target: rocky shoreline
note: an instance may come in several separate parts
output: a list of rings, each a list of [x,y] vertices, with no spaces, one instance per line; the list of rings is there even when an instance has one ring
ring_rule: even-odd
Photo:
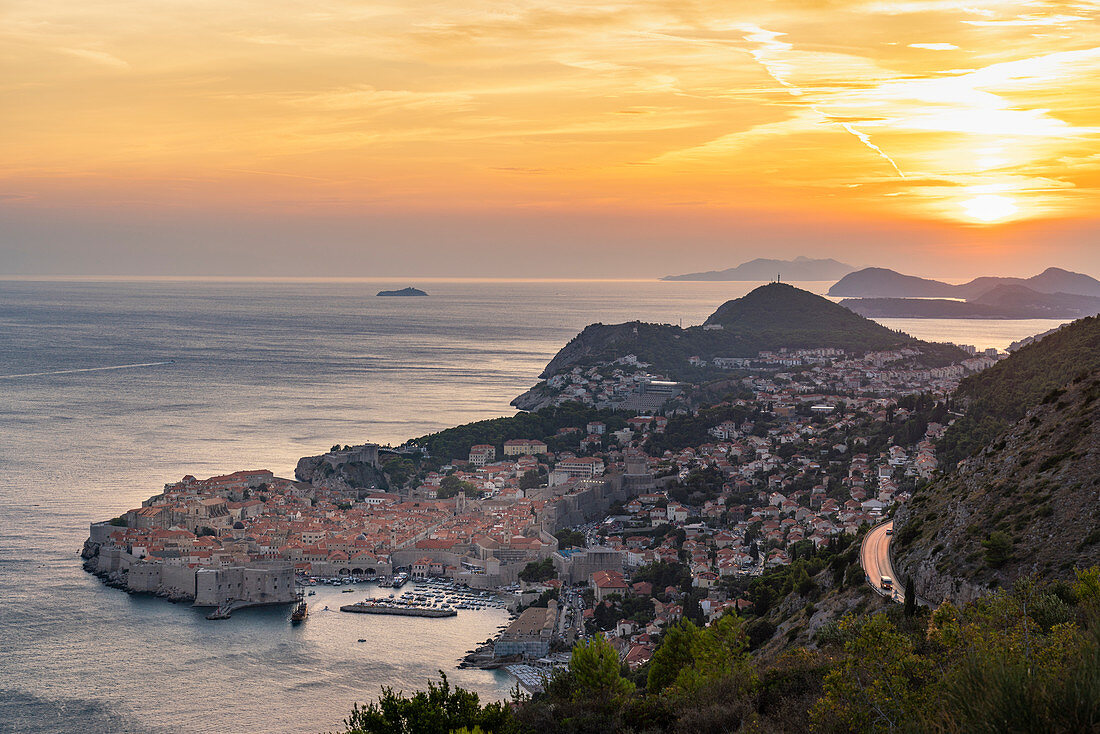
[[[128,582],[128,572],[119,570],[107,571],[101,569],[98,564],[100,545],[88,538],[81,549],[82,566],[83,570],[97,577],[107,587],[124,591],[131,595],[145,595],[165,599],[173,603],[194,603],[195,596],[177,588],[167,587],[162,585],[151,591],[142,591],[131,588]]]

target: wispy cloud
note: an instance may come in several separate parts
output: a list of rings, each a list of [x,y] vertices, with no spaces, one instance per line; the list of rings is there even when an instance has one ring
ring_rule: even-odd
[[[173,195],[168,181],[186,182],[188,196],[224,202],[227,192],[245,202],[330,200],[339,185],[341,201],[375,202],[382,181],[388,202],[513,206],[529,201],[578,207],[701,201],[809,209],[824,206],[806,192],[830,196],[828,207],[860,212],[889,206],[899,217],[965,218],[958,201],[987,189],[1015,199],[1018,218],[1096,207],[1099,181],[1100,51],[1094,34],[1100,6],[1087,0],[770,0],[639,0],[632,2],[449,0],[323,0],[308,10],[230,0],[167,6],[152,0],[58,1],[10,0],[0,41],[17,50],[26,70],[17,85],[0,86],[0,104],[16,113],[0,140],[3,179],[35,179],[45,202],[51,187],[75,197],[79,180],[91,201],[96,177],[114,180],[133,199]]]
[[[118,69],[130,69],[130,64],[122,59],[112,54],[102,51],[92,49],[80,48],[57,48],[59,52],[100,65]]]

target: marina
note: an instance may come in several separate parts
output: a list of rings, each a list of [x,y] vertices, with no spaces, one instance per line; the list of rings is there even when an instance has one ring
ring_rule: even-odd
[[[488,609],[505,609],[505,603],[497,596],[486,591],[456,587],[454,583],[443,579],[419,579],[414,582],[414,590],[401,593],[394,592],[385,597],[369,597],[360,602],[340,606],[342,612],[438,618],[456,616],[460,610],[469,611]],[[395,588],[394,584],[399,583],[403,587],[408,581],[407,574],[400,573],[392,583],[382,579],[377,583],[380,588]]]

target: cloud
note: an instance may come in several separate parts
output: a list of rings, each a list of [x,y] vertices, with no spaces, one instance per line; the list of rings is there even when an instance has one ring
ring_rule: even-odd
[[[107,52],[90,49],[80,48],[58,48],[57,50],[62,53],[92,62],[96,64],[118,69],[131,69],[130,64],[124,60]]]

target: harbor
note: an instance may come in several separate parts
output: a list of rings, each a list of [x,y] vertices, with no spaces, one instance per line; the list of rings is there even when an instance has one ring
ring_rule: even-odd
[[[369,597],[360,602],[339,606],[342,612],[436,618],[457,616],[459,610],[503,609],[505,605],[498,597],[486,591],[470,590],[441,579],[416,580],[415,590],[401,593],[394,592],[385,597]],[[400,574],[391,582],[381,581],[379,588],[401,588],[409,580]],[[349,590],[343,589],[344,594]]]

